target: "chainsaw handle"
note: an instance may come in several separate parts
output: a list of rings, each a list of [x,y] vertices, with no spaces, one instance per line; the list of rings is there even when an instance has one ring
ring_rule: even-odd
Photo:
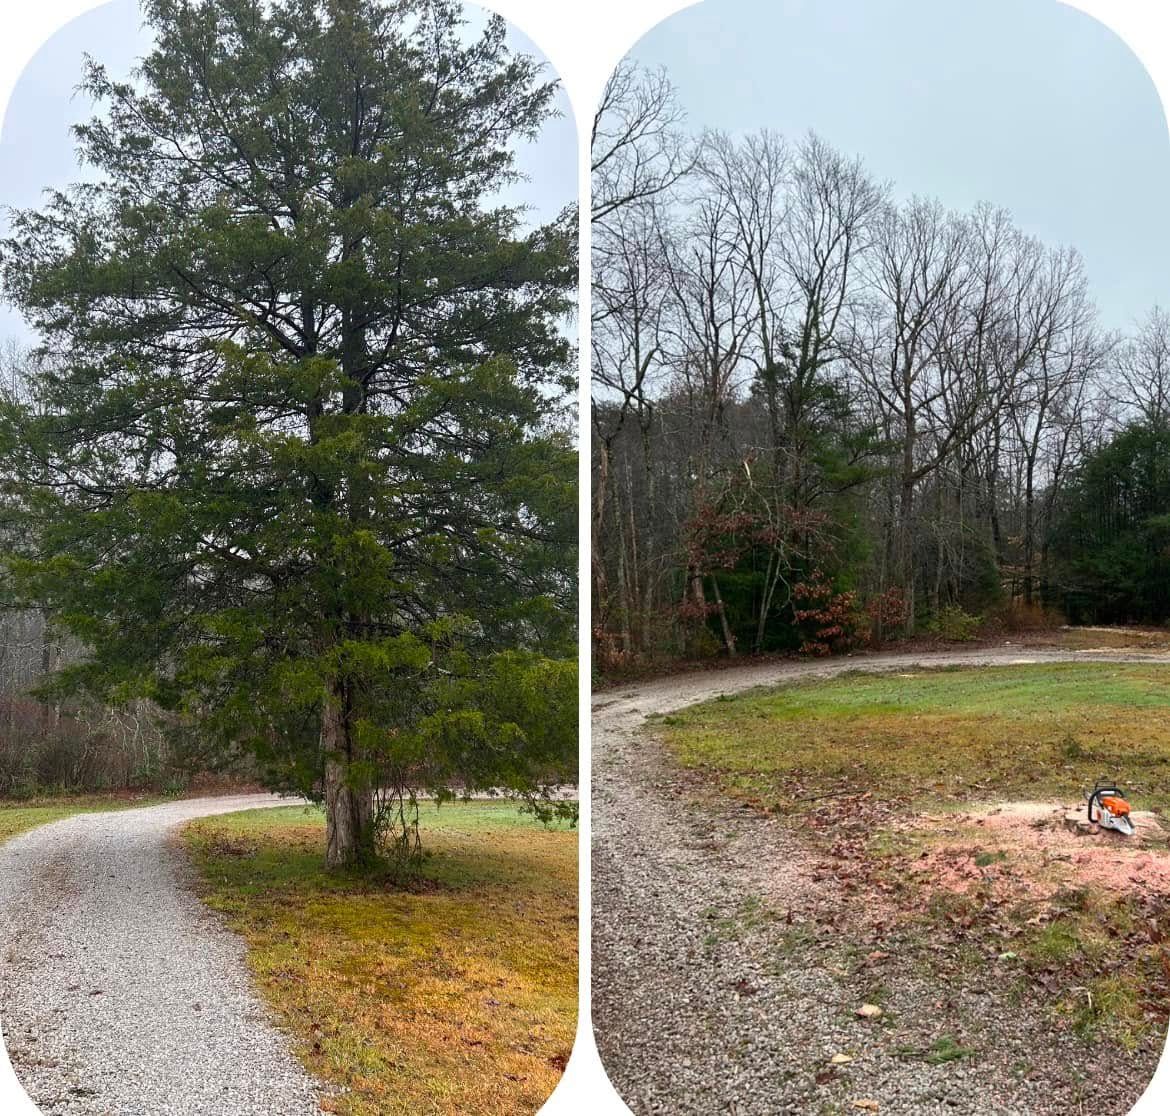
[[[1087,799],[1087,817],[1090,822],[1099,822],[1098,818],[1094,817],[1094,807],[1099,811],[1108,809],[1112,815],[1113,805],[1107,808],[1102,800],[1107,797],[1116,797],[1124,808],[1124,815],[1128,817],[1129,807],[1122,790],[1114,784],[1108,784],[1104,785],[1097,783]]]

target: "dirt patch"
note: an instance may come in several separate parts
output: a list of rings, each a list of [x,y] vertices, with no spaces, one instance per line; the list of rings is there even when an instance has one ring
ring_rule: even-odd
[[[904,823],[903,830],[925,842],[914,869],[914,876],[929,877],[937,887],[962,894],[981,887],[1008,898],[1046,898],[1064,889],[1084,887],[1104,888],[1119,895],[1170,897],[1170,852],[1167,848],[1167,831],[1154,813],[1135,811],[1132,817],[1137,831],[1131,837],[1086,824],[1083,804],[1046,802],[1009,802],[986,805],[963,813],[919,816]]]

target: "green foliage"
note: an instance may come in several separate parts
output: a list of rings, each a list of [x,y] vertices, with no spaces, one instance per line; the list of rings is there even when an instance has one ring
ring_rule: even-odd
[[[969,614],[956,604],[942,607],[928,622],[927,631],[946,641],[968,642],[977,638],[983,621],[981,616]]]
[[[1163,425],[1132,424],[1088,457],[1073,478],[1059,506],[1050,544],[1061,588],[1061,604],[1071,623],[1161,623],[1170,618],[1170,429]]]
[[[562,702],[575,641],[576,456],[562,423],[572,354],[560,327],[576,288],[575,232],[569,220],[525,233],[519,211],[487,202],[514,175],[511,148],[549,117],[552,91],[530,58],[510,55],[500,19],[469,42],[453,2],[416,0],[390,6],[371,1],[150,0],[145,9],[157,43],[134,83],[117,82],[91,63],[83,85],[105,112],[76,131],[81,154],[99,180],[52,196],[44,210],[15,213],[0,261],[5,292],[44,336],[44,355],[30,378],[28,402],[0,414],[8,520],[21,546],[8,562],[15,598],[49,608],[92,652],[58,682],[111,701],[145,696],[172,713],[189,743],[217,756],[253,749],[272,785],[319,795],[325,755],[343,761],[353,790],[505,786],[528,795],[575,774],[576,734],[559,707],[540,711],[529,690],[555,677],[546,702]],[[325,704],[341,709],[342,739],[321,740]]]
[[[967,525],[961,533],[961,545],[964,556],[962,576],[956,575],[955,582],[958,602],[969,612],[978,612],[982,614],[1004,605],[1004,594],[1003,576],[994,547],[976,525]]]

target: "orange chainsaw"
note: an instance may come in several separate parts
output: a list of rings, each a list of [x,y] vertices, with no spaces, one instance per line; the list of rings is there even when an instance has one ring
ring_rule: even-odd
[[[1136,831],[1131,818],[1131,808],[1119,787],[1112,784],[1098,782],[1087,797],[1088,805],[1088,820],[1106,829],[1111,829],[1131,837]]]

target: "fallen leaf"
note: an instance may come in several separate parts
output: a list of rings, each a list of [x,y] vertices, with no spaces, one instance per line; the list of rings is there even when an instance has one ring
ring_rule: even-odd
[[[852,1107],[856,1109],[875,1112],[879,1110],[879,1102],[870,1098],[863,1098],[852,1102]]]
[[[831,1060],[831,1064],[836,1065],[842,1065],[850,1063],[854,1060],[851,1056],[841,1053],[836,1053]]]

